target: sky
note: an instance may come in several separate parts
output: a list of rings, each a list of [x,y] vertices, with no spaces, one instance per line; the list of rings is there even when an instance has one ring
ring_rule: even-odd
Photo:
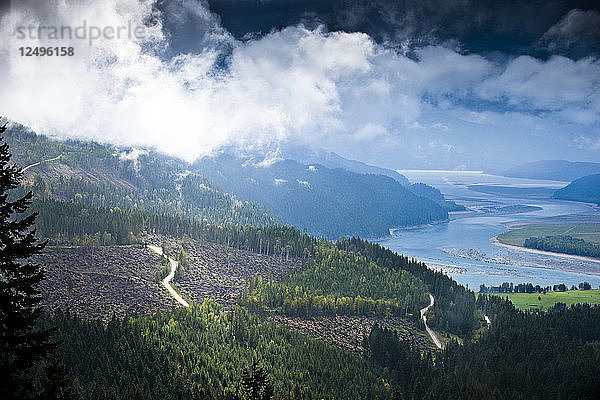
[[[190,161],[233,148],[246,152],[270,153],[290,145],[333,151],[346,157],[394,169],[499,169],[525,162],[547,159],[600,162],[600,7],[592,1],[543,1],[407,0],[403,1],[297,0],[176,0],[166,1],[112,0],[22,0],[0,2],[0,115],[56,138],[78,138],[125,146],[148,147]],[[22,56],[20,47],[73,47],[73,56]]]

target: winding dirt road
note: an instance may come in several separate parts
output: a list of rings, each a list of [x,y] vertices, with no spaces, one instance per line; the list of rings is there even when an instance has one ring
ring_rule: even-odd
[[[427,319],[425,314],[427,313],[428,309],[434,305],[434,297],[430,294],[429,293],[430,300],[430,304],[426,307],[420,310],[421,317],[424,323],[426,330],[434,342],[436,346],[440,349],[443,349],[443,344],[439,339],[435,333],[427,324]]]
[[[185,307],[189,307],[189,303],[180,296],[173,288],[170,284],[170,282],[173,278],[178,266],[178,262],[173,259],[169,257],[170,267],[170,273],[162,280],[162,284],[169,292],[174,299]],[[151,250],[160,255],[163,256],[163,251],[161,247],[157,246],[147,245]]]
[[[56,157],[49,159],[40,161],[27,166],[22,169],[22,172],[25,172],[26,170],[41,164],[41,163],[53,161],[58,160],[64,154],[61,154]]]

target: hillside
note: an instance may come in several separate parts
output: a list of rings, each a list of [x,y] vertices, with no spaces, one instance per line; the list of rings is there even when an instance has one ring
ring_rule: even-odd
[[[600,174],[596,174],[583,177],[575,180],[565,187],[554,192],[553,198],[557,199],[587,202],[596,203],[600,205]]]
[[[596,174],[600,174],[600,163],[584,162],[573,162],[562,160],[546,160],[528,163],[515,166],[498,174],[500,175],[510,177],[537,179],[545,180],[572,181],[587,175]]]
[[[270,385],[276,399],[466,398],[475,392],[477,398],[532,398],[536,395],[587,398],[597,398],[598,334],[599,310],[583,306],[541,314],[520,314],[503,300],[479,296],[422,263],[356,237],[332,242],[282,225],[252,226],[214,217],[235,217],[217,202],[212,208],[195,208],[176,177],[174,183],[179,202],[162,203],[161,191],[148,186],[149,175],[129,170],[124,161],[105,156],[126,172],[118,173],[93,167],[94,156],[85,168],[57,159],[26,170],[29,186],[18,188],[16,195],[31,187],[42,197],[32,207],[39,212],[39,233],[64,246],[51,247],[34,260],[45,265],[49,278],[42,286],[45,307],[56,312],[43,315],[41,326],[55,326],[60,353],[69,370],[69,380],[77,398],[220,398],[243,399],[248,375]],[[188,309],[176,305],[160,285],[164,261],[138,243],[160,244],[181,262],[173,286],[193,304]],[[430,293],[436,304],[427,312],[427,321],[436,331],[460,337],[463,345],[450,341],[445,349],[432,354],[417,313]],[[211,186],[208,180],[192,173],[188,175],[204,180],[189,183],[202,194],[207,191],[222,199],[236,200]],[[64,179],[54,167],[80,174]],[[491,325],[479,321],[482,314],[490,317]],[[547,376],[560,376],[560,380],[547,383]],[[125,180],[127,172],[140,179]],[[157,173],[165,172],[169,165],[164,163]],[[58,307],[70,309],[70,313],[59,312]],[[36,369],[35,379],[44,379]],[[479,332],[478,340],[472,341],[475,332]],[[173,179],[168,173],[160,179]]]
[[[446,200],[444,195],[442,194],[440,190],[436,188],[423,183],[414,183],[409,186],[408,189],[418,196],[422,197],[427,198],[434,201],[448,212],[455,211],[464,211],[467,209],[462,205],[456,204],[456,202],[450,200]]]
[[[345,158],[333,152],[319,151],[312,150],[300,147],[292,147],[282,150],[282,156],[286,159],[295,160],[302,164],[310,165],[311,164],[319,164],[328,168],[341,168],[353,172],[364,174],[384,175],[394,179],[404,186],[408,186],[410,182],[405,176],[393,170],[371,165],[358,161]]]
[[[27,190],[32,190],[38,199],[50,199],[80,203],[93,206],[143,210],[156,214],[172,214],[215,223],[249,224],[258,226],[282,223],[280,219],[261,206],[247,202],[239,201],[210,182],[206,177],[190,172],[185,162],[150,151],[138,149],[123,149],[91,142],[71,141],[57,141],[34,133],[21,125],[15,124],[3,134],[13,154],[12,161],[23,167],[33,165],[25,171],[24,182]],[[49,158],[53,161],[38,163]]]
[[[319,165],[305,165],[292,160],[279,160],[268,165],[228,154],[222,154],[217,157],[204,159],[194,164],[193,170],[208,177],[226,191],[235,195],[239,198],[264,205],[288,223],[301,229],[306,228],[309,233],[321,236],[359,235],[365,237],[380,237],[388,234],[389,228],[424,224],[449,218],[447,212],[434,201],[417,196],[394,179],[386,176],[369,174],[360,174],[341,169],[332,169]]]
[[[217,158],[207,158],[193,165],[145,149],[123,149],[91,142],[57,141],[38,135],[19,125],[15,125],[4,134],[14,153],[14,161],[21,166],[37,164],[26,170],[25,181],[38,197],[82,203],[87,205],[142,209],[155,214],[167,213],[218,223],[250,224],[257,226],[287,223],[317,235],[328,236],[356,235],[378,237],[385,236],[390,228],[425,224],[447,218],[447,204],[418,197],[399,183],[404,177],[398,174],[397,180],[386,176],[351,172],[340,168],[332,169],[317,165],[307,166],[291,160],[278,161],[268,165],[257,164],[250,160],[224,155]],[[348,165],[364,165],[360,163],[340,158]],[[368,170],[379,171],[378,167],[364,166]]]

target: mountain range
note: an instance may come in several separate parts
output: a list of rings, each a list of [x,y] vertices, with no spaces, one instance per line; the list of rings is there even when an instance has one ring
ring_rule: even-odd
[[[564,181],[569,182],[587,175],[597,174],[600,173],[600,163],[588,162],[572,162],[564,160],[542,160],[518,165],[501,172],[498,175],[509,177]]]
[[[448,206],[440,192],[433,188],[424,191],[425,185],[409,186],[406,177],[393,171],[346,159],[333,153],[294,150],[289,154],[305,161],[320,161],[326,164],[306,164],[274,154],[269,158],[264,155],[242,156],[231,151],[212,157],[206,157],[192,164],[145,149],[121,148],[91,142],[59,141],[37,135],[21,125],[14,124],[5,135],[14,152],[14,160],[21,166],[31,165],[26,174],[26,179],[39,197],[98,206],[112,205],[127,209],[132,207],[155,213],[167,213],[215,223],[251,224],[257,226],[286,223],[318,236],[336,237],[358,235],[365,237],[380,237],[388,234],[390,228],[420,225],[447,219]]]

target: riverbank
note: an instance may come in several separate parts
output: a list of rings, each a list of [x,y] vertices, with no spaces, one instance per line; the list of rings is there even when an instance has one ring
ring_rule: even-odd
[[[553,252],[528,248],[520,246],[516,246],[503,243],[498,240],[498,236],[494,236],[491,240],[491,243],[497,246],[513,250],[536,254],[553,256],[575,260],[591,262],[600,264],[600,259],[589,257]]]

